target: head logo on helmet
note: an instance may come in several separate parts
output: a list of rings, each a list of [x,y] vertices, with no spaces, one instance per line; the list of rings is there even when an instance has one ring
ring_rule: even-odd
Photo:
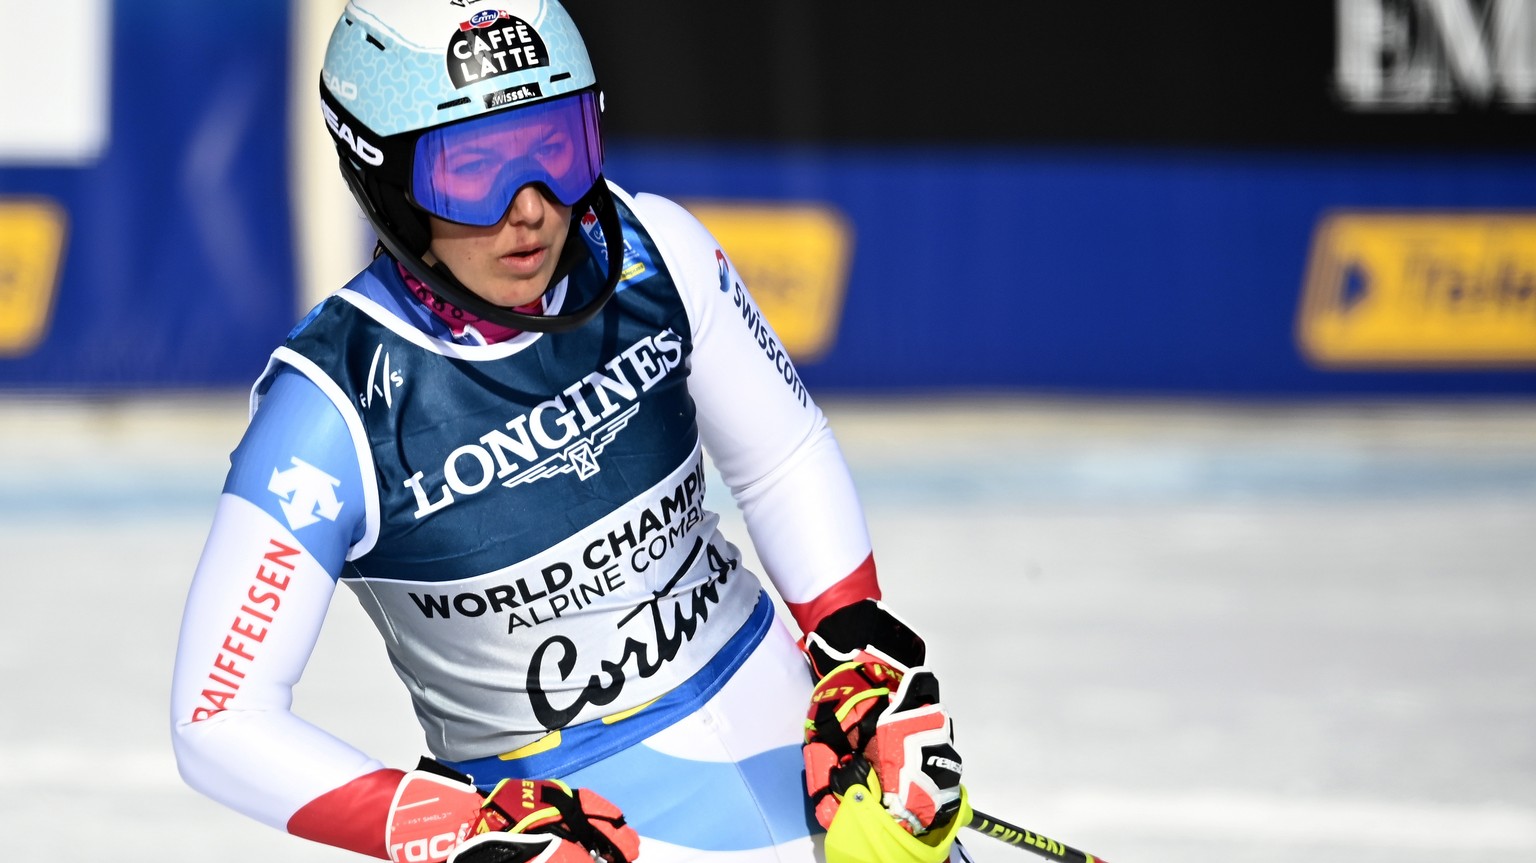
[[[478,0],[349,0],[330,37],[320,81],[323,116],[339,151],[341,172],[384,248],[440,298],[491,322],[518,329],[557,333],[575,329],[594,317],[616,290],[625,247],[618,207],[602,175],[601,96],[586,48],[573,19],[557,0],[495,0],[495,7],[471,11],[465,7]],[[580,223],[589,214],[602,228],[601,264],[607,271],[603,285],[571,284],[566,303],[535,316],[491,303],[466,286],[444,264],[424,258],[432,241],[431,216],[465,225],[496,225],[519,189],[532,183],[576,213],[549,286],[551,290],[590,257]],[[441,154],[482,141],[503,149],[497,172],[478,183],[447,170]],[[533,157],[522,130],[560,129],[572,143],[572,158],[554,162]]]
[[[382,164],[384,157],[382,151],[370,143],[361,136],[354,133],[348,124],[341,121],[335,109],[329,104],[322,102],[322,112],[328,127],[334,136],[367,164],[377,166]]]
[[[446,60],[448,73],[456,88],[462,88],[483,80],[548,65],[549,61],[545,45],[536,30],[524,21],[504,11],[485,10],[475,14],[469,21],[459,23],[459,30],[450,40]]]

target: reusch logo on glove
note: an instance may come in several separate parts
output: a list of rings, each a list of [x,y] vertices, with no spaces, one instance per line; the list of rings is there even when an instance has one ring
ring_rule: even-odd
[[[469,21],[462,22],[450,40],[446,58],[447,72],[456,89],[487,79],[548,65],[549,61],[544,41],[530,25],[505,11],[485,10],[475,14]]]
[[[925,762],[926,765],[941,768],[955,773],[957,776],[962,773],[962,767],[960,763],[954,759],[936,755],[928,757]]]

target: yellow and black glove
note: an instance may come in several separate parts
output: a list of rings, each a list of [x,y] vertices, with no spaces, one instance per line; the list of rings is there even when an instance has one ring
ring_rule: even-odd
[[[828,853],[832,860],[834,846],[872,841],[876,836],[883,845],[840,857],[849,860],[942,860],[957,831],[971,818],[960,783],[962,764],[954,743],[951,719],[939,699],[938,679],[923,665],[927,651],[921,638],[876,600],[864,600],[827,615],[805,639],[805,649],[817,680],[807,718],[804,747],[807,789],[821,825],[829,828]],[[839,815],[846,808],[858,813]]]
[[[469,778],[425,758],[418,768],[403,775],[387,817],[386,854],[393,863],[593,863],[594,858],[610,863],[632,863],[639,854],[639,837],[615,805],[588,788],[572,789],[558,780],[505,780],[485,795],[469,782]]]
[[[500,782],[485,798],[471,836],[456,848],[448,863],[593,863],[594,859],[610,863],[631,863],[639,854],[639,838],[616,806],[589,788],[572,789],[558,780],[508,780]]]

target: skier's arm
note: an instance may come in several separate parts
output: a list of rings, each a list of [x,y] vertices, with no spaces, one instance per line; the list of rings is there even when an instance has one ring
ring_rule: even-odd
[[[657,230],[653,232],[674,271],[692,326],[694,343],[689,382],[705,447],[741,509],[758,558],[804,632],[811,630],[824,615],[858,600],[880,596],[867,527],[851,475],[826,418],[808,393],[783,347],[720,246],[697,220],[670,200],[640,194],[635,207]]]
[[[966,817],[949,715],[938,699],[938,682],[926,667],[923,640],[881,604],[867,529],[848,468],[825,420],[729,261],[704,228],[671,203],[641,195],[638,204],[672,228],[666,234],[695,332],[690,382],[706,447],[743,511],[759,558],[802,628],[817,683],[807,721],[806,778],[820,823],[830,826],[848,779],[874,791],[882,807],[855,807],[828,836],[828,848],[857,846],[865,859],[914,859],[912,842],[946,850]]]
[[[402,774],[291,713],[292,691],[313,649],[348,550],[361,531],[363,516],[362,480],[345,421],[317,387],[294,372],[279,372],[232,458],[232,466],[190,588],[179,637],[171,700],[172,737],[179,769],[192,788],[269,825],[318,841],[384,857],[384,823]]]
[[[307,663],[349,551],[365,532],[365,491],[350,432],[337,409],[315,385],[289,369],[276,375],[237,450],[187,601],[176,658],[171,705],[172,736],[179,769],[189,785],[227,806],[294,835],[375,857],[419,863],[521,859],[508,850],[547,860],[590,860],[585,848],[616,842],[632,860],[639,840],[623,823],[616,807],[587,790],[531,780],[500,795],[497,809],[462,778],[391,768],[291,713],[292,690]],[[546,800],[560,816],[522,814],[511,822],[504,817],[529,800]],[[457,850],[471,836],[496,830],[520,834],[491,839]]]
[[[807,720],[804,753],[807,783],[820,823],[830,827],[852,783],[874,791],[905,834],[919,835],[935,831],[947,842],[964,823],[960,757],[955,748],[951,720],[940,700],[938,681],[926,666],[926,644],[907,624],[877,601],[865,600],[828,615],[804,641],[816,683]]]

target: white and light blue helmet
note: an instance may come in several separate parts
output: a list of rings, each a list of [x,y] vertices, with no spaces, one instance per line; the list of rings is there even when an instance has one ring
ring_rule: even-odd
[[[590,209],[601,223],[610,261],[622,261],[622,236],[614,204],[602,176],[601,95],[583,40],[567,11],[553,0],[350,0],[332,33],[321,73],[322,110],[341,158],[341,171],[384,247],[444,300],[489,320],[523,330],[558,331],[574,329],[593,317],[612,294],[620,267],[611,265],[606,287],[574,311],[551,315],[528,315],[488,302],[469,290],[443,264],[429,265],[422,258],[432,239],[427,214],[466,224],[490,225],[500,221],[517,190],[530,183],[575,210],[571,234],[564,246],[555,281],[569,273],[588,253],[578,235],[581,218]],[[560,129],[569,149],[553,164],[534,146],[508,153],[495,170],[468,184],[433,159],[460,139],[518,140],[521,129]]]

